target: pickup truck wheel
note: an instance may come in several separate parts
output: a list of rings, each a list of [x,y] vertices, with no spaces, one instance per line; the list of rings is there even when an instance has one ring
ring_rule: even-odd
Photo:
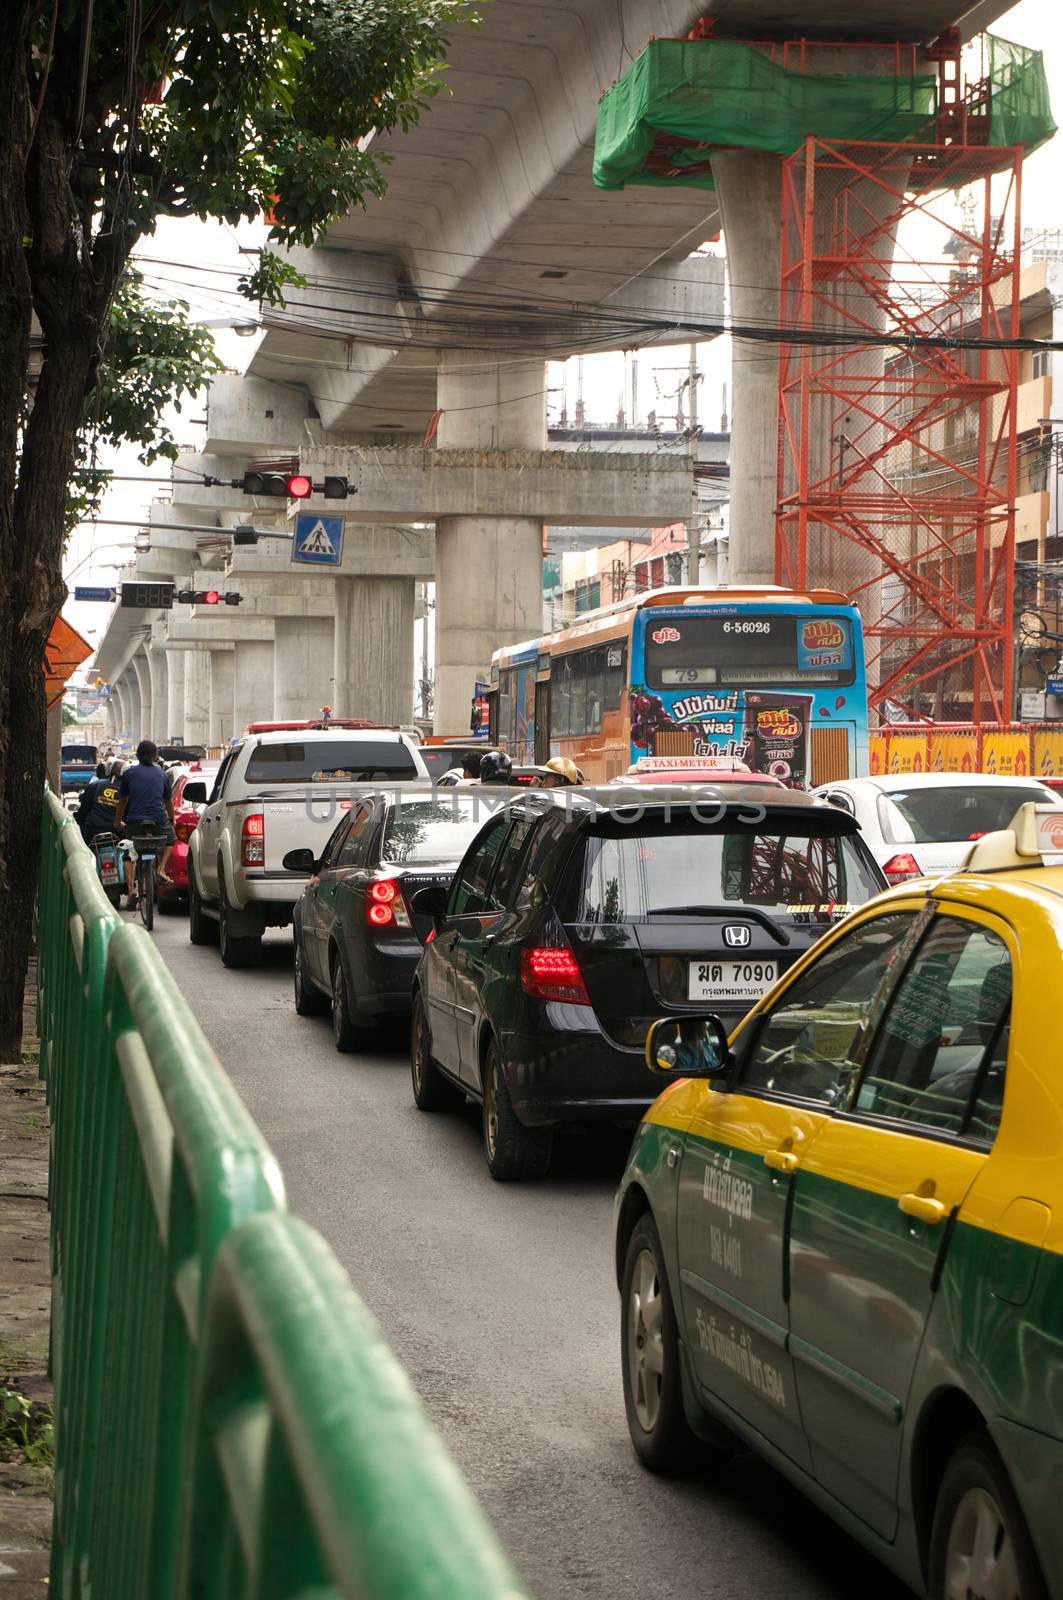
[[[411,1053],[411,1073],[414,1101],[421,1111],[455,1110],[462,1103],[464,1096],[442,1073],[431,1057],[431,1043],[425,1006],[421,995],[418,991],[413,998],[410,1035]]]
[[[216,921],[206,915],[199,890],[195,868],[190,859],[188,872],[189,886],[189,940],[194,945],[203,946],[218,943],[219,927]]]
[[[261,959],[261,936],[234,936],[232,930],[232,913],[228,901],[223,877],[219,876],[219,939],[221,959],[224,966],[231,969],[251,967],[258,964]]]
[[[367,1029],[353,1017],[349,984],[343,960],[339,952],[334,952],[331,963],[332,1001],[331,1011],[335,1046],[338,1051],[348,1053],[358,1048],[364,1041]]]
[[[300,932],[296,929],[294,941],[293,983],[294,989],[294,1002],[296,1013],[301,1016],[313,1016],[323,1014],[328,1008],[328,1003],[326,998],[307,976]]]
[[[497,1044],[492,1040],[488,1048],[483,1077],[483,1143],[489,1171],[494,1180],[504,1182],[544,1178],[549,1170],[552,1155],[553,1129],[548,1127],[528,1127],[519,1121],[513,1109]]]

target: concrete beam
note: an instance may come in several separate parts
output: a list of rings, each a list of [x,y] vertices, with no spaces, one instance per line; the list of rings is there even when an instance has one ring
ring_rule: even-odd
[[[286,582],[318,583],[327,578],[384,576],[432,579],[435,569],[435,529],[376,526],[348,523],[345,529],[342,561],[338,567],[323,567],[292,560],[292,537],[260,540],[257,546],[242,546],[234,548],[227,572],[226,584],[238,590],[244,577],[275,573]],[[326,515],[336,515],[334,505]]]
[[[343,503],[315,497],[300,503],[298,510],[343,516],[348,523],[427,522],[450,516],[525,517],[560,525],[651,526],[683,520],[689,515],[691,495],[690,459],[631,453],[604,453],[539,450],[472,450],[399,447],[385,450],[362,447],[314,448],[301,452],[301,468],[318,478],[326,471],[347,476],[353,492]],[[258,511],[276,513],[277,501],[256,501],[234,488],[205,488],[186,491],[188,500],[242,514],[243,519],[257,524]],[[200,456],[196,463],[210,462],[217,475],[234,475],[224,458]]]

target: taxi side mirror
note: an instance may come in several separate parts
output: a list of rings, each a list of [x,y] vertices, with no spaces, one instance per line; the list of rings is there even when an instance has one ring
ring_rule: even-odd
[[[724,1024],[717,1015],[703,1015],[659,1019],[652,1024],[647,1035],[645,1052],[647,1065],[656,1074],[670,1078],[715,1078],[725,1075],[731,1068],[733,1061]]]
[[[417,890],[410,899],[411,909],[417,914],[429,917],[436,923],[444,917],[449,896],[449,888],[439,885],[430,885]]]

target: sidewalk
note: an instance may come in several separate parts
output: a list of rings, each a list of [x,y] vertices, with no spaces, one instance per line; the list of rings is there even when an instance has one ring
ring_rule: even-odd
[[[0,1597],[4,1600],[38,1600],[47,1594],[48,1548],[51,1519],[51,1453],[48,1433],[41,1434],[51,1415],[52,1386],[47,1378],[50,1282],[47,1194],[49,1135],[44,1092],[37,1075],[36,1042],[31,1005],[24,1040],[24,1062],[0,1066],[0,1389],[0,1431]],[[12,1394],[29,1401],[28,1415]]]

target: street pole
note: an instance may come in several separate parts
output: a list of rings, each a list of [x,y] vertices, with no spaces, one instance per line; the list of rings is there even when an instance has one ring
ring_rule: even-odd
[[[697,369],[697,344],[692,342],[689,347],[689,374],[688,379],[689,401],[689,453],[691,465],[691,509],[688,524],[688,585],[695,588],[700,582],[701,548],[699,517],[699,506],[696,469],[699,436],[697,387],[699,375]]]

